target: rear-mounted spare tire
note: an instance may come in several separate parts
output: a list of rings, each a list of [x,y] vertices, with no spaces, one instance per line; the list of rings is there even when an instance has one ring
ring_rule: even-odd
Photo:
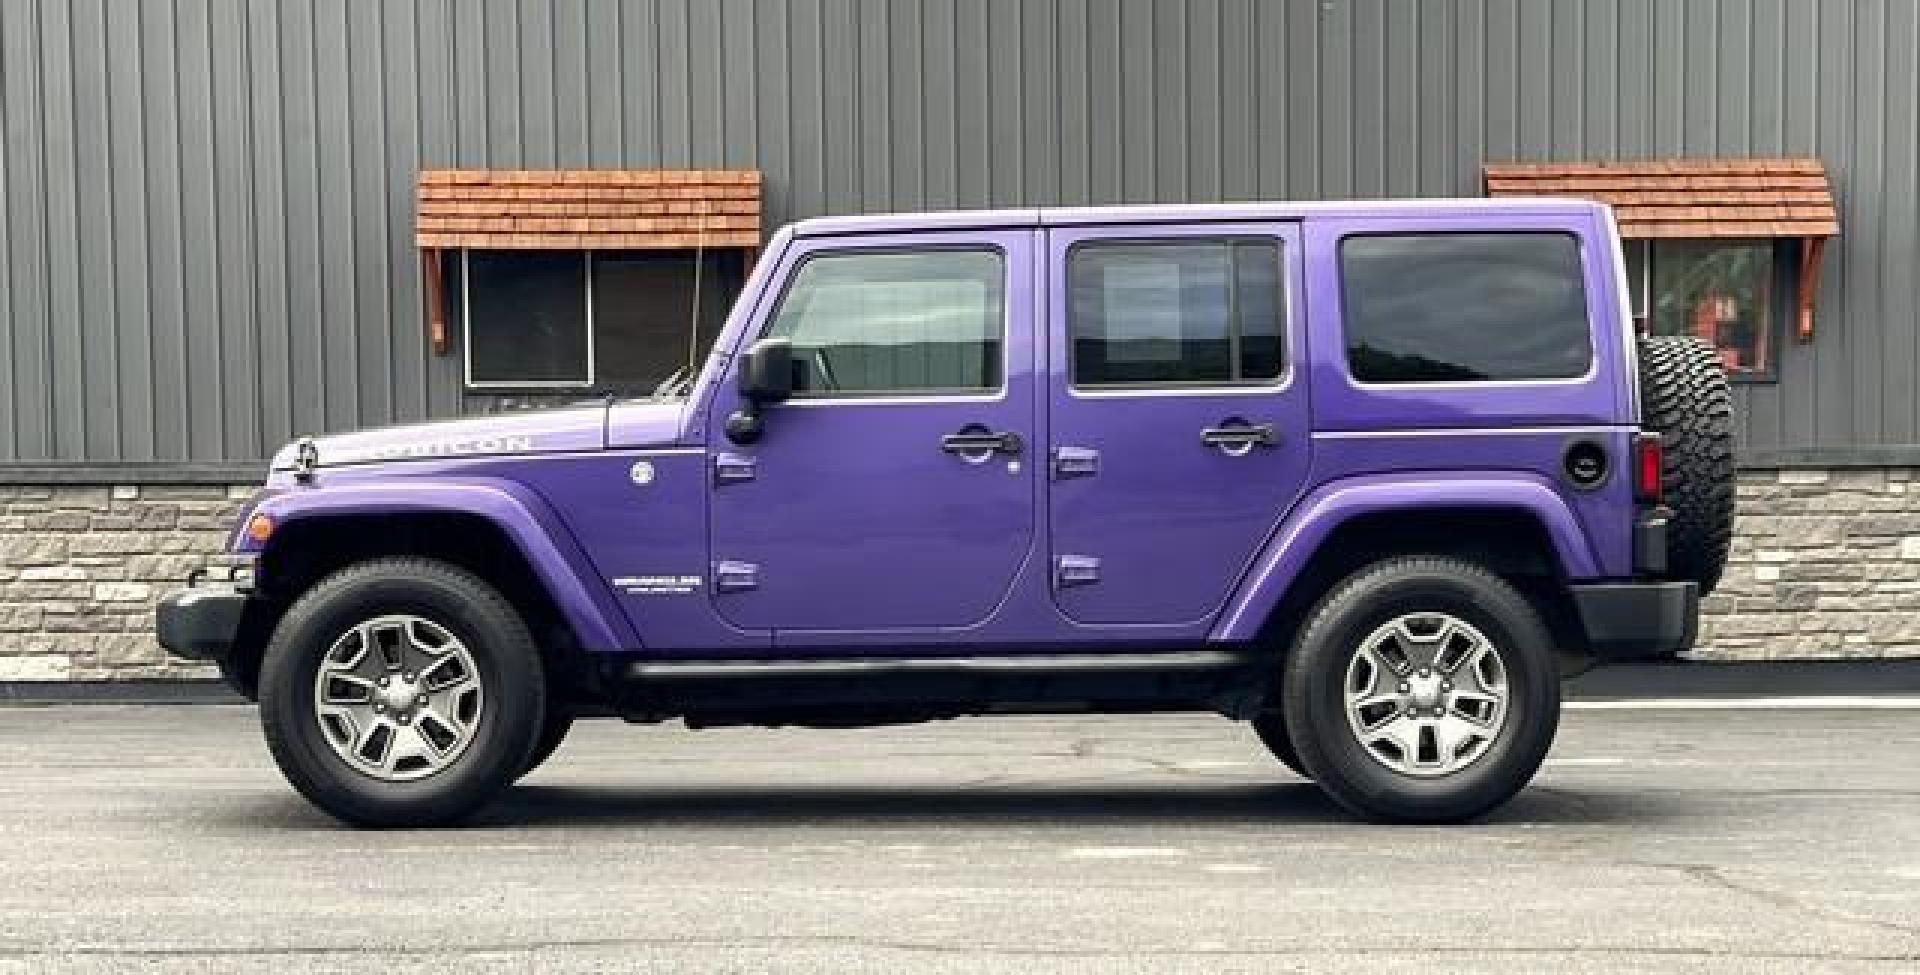
[[[1662,485],[1664,500],[1673,512],[1668,529],[1668,573],[1673,578],[1698,582],[1703,596],[1713,590],[1722,576],[1732,539],[1735,497],[1731,391],[1715,350],[1705,342],[1689,336],[1654,336],[1641,338],[1639,348],[1643,427],[1661,435],[1663,452]]]

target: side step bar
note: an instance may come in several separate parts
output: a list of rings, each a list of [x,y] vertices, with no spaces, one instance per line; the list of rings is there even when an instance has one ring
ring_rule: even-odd
[[[1242,651],[1209,650],[1089,654],[1025,654],[996,656],[888,658],[880,657],[776,660],[644,660],[631,662],[626,669],[627,679],[650,682],[776,679],[816,677],[831,678],[907,675],[972,676],[976,677],[1191,672],[1224,671],[1256,663],[1256,656]]]

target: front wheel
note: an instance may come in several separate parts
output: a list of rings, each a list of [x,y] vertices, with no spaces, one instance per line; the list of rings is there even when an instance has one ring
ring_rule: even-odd
[[[542,766],[558,749],[565,741],[574,723],[574,716],[564,703],[549,702],[543,727],[532,751],[524,764],[520,777],[524,777]]]
[[[546,697],[540,657],[520,616],[500,593],[463,568],[429,560],[391,557],[346,567],[321,580],[290,607],[265,650],[259,687],[261,717],[270,751],[289,782],[311,802],[343,821],[364,826],[424,826],[451,823],[478,809],[523,772],[543,730]]]
[[[1287,664],[1282,709],[1290,739],[1308,773],[1338,803],[1366,818],[1395,822],[1451,822],[1471,819],[1505,802],[1527,784],[1542,763],[1556,733],[1560,708],[1557,660],[1549,633],[1532,605],[1508,583],[1479,565],[1444,557],[1404,557],[1377,562],[1344,580],[1319,605],[1298,637]]]

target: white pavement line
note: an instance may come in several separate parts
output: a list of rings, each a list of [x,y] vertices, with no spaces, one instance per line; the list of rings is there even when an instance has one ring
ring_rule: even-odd
[[[1564,707],[1570,710],[1744,710],[1779,709],[1920,709],[1920,697],[1824,696],[1784,696],[1744,698],[1661,698],[1629,700],[1576,701],[1565,702]]]
[[[1186,856],[1188,851],[1180,848],[1158,847],[1078,847],[1065,852],[1068,857],[1084,859],[1121,859],[1175,857]]]

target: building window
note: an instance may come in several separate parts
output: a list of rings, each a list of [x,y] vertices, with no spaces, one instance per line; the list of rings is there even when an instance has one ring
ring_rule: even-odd
[[[1283,372],[1280,246],[1271,240],[1230,241],[1124,242],[1081,245],[1070,253],[1067,270],[1073,382],[1082,387],[1197,384],[1214,385],[1271,382]]]
[[[1373,234],[1346,237],[1340,246],[1345,338],[1350,371],[1357,381],[1373,383],[1557,380],[1584,376],[1592,362],[1592,346],[1578,242],[1569,234],[1553,232]]]
[[[1730,377],[1752,381],[1774,379],[1778,325],[1790,303],[1788,288],[1794,272],[1792,250],[1771,239],[1659,239],[1626,241],[1624,246],[1633,314],[1642,334],[1694,335],[1713,345]]]
[[[733,250],[704,252],[697,269],[693,250],[603,251],[474,251],[463,252],[466,385],[478,389],[600,391],[622,394],[647,394],[690,364],[696,369],[715,337],[744,275],[744,254]]]
[[[795,397],[846,395],[991,391],[1000,387],[1004,322],[1004,266],[999,250],[943,249],[923,251],[877,251],[831,253],[812,256],[800,266],[766,334],[790,339],[795,364]]]

